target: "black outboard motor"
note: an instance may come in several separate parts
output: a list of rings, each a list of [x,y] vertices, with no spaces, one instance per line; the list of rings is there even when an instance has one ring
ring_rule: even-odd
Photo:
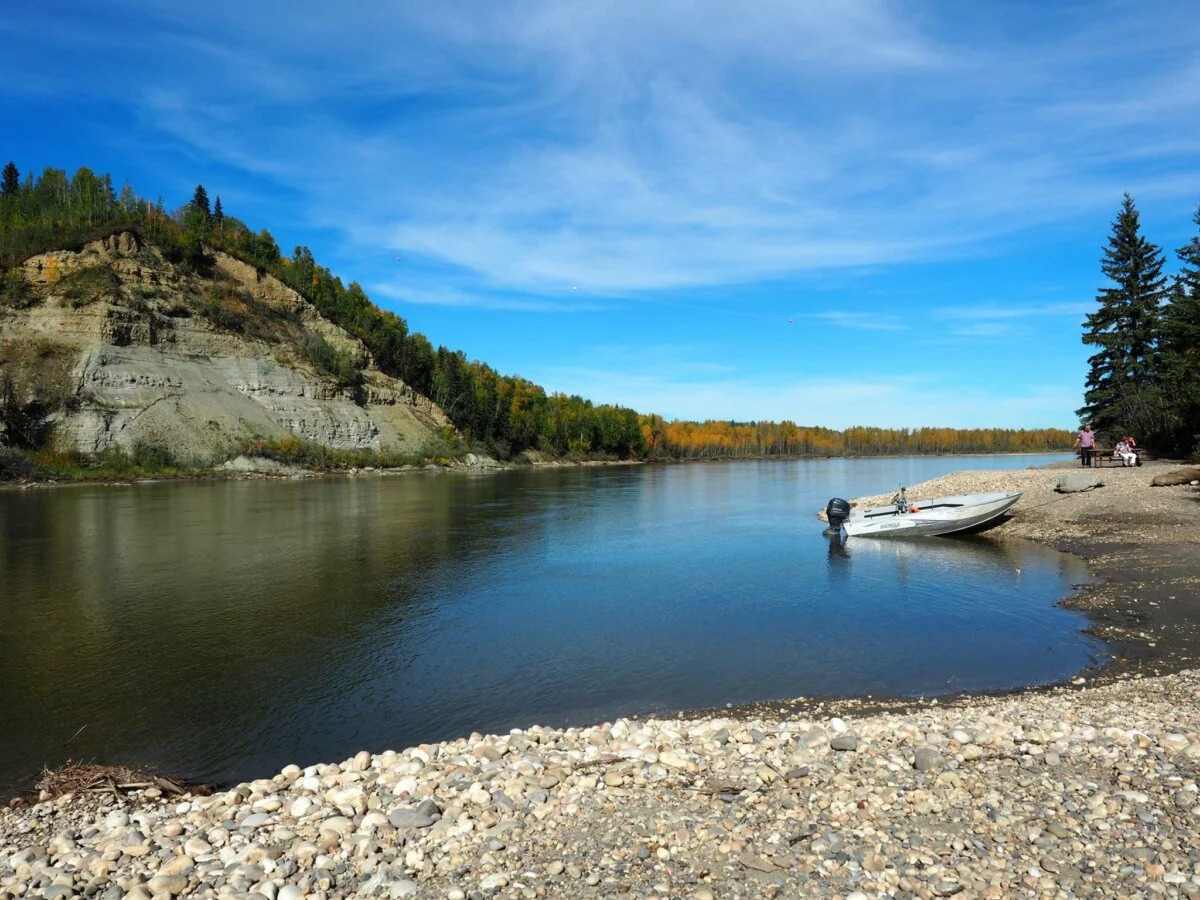
[[[851,507],[849,501],[839,498],[832,498],[827,505],[826,512],[829,525],[829,531],[834,532],[840,532],[843,523],[850,517]]]

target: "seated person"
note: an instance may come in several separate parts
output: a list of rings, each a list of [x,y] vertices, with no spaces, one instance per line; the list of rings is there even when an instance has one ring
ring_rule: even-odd
[[[1140,467],[1142,463],[1140,456],[1140,452],[1138,448],[1136,440],[1131,436],[1128,436],[1123,439],[1127,445],[1129,451],[1133,453],[1135,457],[1135,464]]]
[[[1127,438],[1122,438],[1115,446],[1113,452],[1113,458],[1123,460],[1123,466],[1131,467],[1137,464],[1137,455],[1129,446]]]

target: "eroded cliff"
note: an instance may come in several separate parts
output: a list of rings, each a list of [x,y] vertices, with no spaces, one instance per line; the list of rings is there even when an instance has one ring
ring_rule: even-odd
[[[451,425],[441,409],[404,383],[379,371],[363,344],[326,319],[295,291],[244,263],[218,252],[199,271],[173,264],[129,231],[87,244],[82,250],[44,253],[26,260],[20,272],[25,283],[9,287],[0,303],[0,382],[10,403],[39,404],[57,447],[95,453],[114,445],[127,450],[140,443],[164,447],[178,458],[198,461],[230,454],[248,439],[278,440],[289,435],[334,448],[370,449],[386,454],[419,452]]]

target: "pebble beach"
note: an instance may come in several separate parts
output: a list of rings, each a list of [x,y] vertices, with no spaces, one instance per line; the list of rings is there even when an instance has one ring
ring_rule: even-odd
[[[789,702],[659,719],[622,719],[585,728],[529,729],[381,752],[364,750],[350,759],[283,771],[206,795],[144,789],[37,796],[0,812],[0,897],[404,897],[457,898],[616,897],[669,898],[832,897],[845,898],[1200,897],[1200,666],[1194,666],[1200,578],[1200,489],[1190,484],[1151,488],[1151,477],[1171,469],[1166,463],[1096,473],[1105,486],[1080,494],[1055,494],[1058,471],[964,472],[908,489],[911,498],[1000,488],[1026,491],[1012,518],[988,534],[990,540],[1036,539],[1085,556],[1100,580],[1064,602],[1091,611],[1096,628],[1115,648],[1110,665],[1062,684],[995,696],[952,696],[875,707]]]

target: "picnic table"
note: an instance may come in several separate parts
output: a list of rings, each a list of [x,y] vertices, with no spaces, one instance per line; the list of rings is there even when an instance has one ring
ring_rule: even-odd
[[[1080,454],[1087,454],[1082,461],[1085,465],[1096,467],[1108,465],[1123,466],[1124,462],[1120,456],[1114,455],[1114,447],[1095,447],[1082,449]],[[1139,456],[1142,451],[1138,450]]]

